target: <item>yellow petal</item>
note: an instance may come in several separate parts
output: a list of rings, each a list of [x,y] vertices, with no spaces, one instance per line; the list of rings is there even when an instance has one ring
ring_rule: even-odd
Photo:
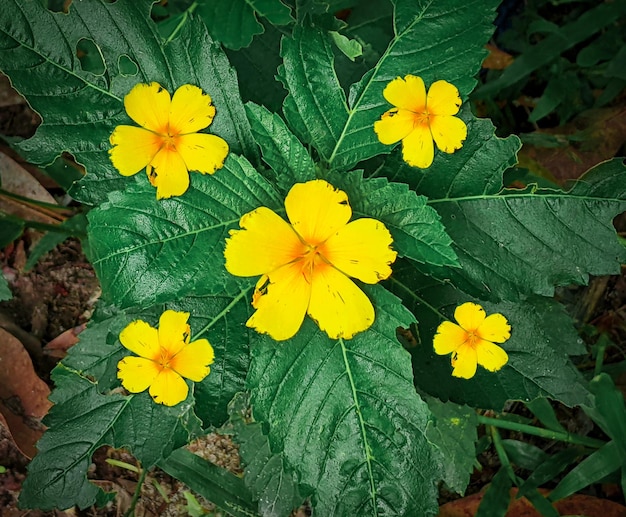
[[[209,365],[213,363],[214,359],[214,351],[212,347],[206,339],[199,339],[188,344],[177,354],[170,360],[170,367],[181,376],[196,382],[203,380],[210,372]]]
[[[432,115],[455,115],[459,110],[462,103],[459,94],[458,89],[453,85],[443,80],[439,80],[432,84],[429,89],[427,97],[427,106],[428,112]]]
[[[125,389],[132,393],[138,393],[147,389],[154,381],[159,374],[161,369],[154,361],[140,357],[129,356],[118,362],[118,371],[117,375]]]
[[[453,352],[461,347],[466,341],[468,337],[466,331],[452,322],[448,321],[444,321],[438,326],[437,331],[433,339],[433,344],[435,352],[439,355],[445,355]]]
[[[147,323],[141,320],[137,320],[132,322],[122,330],[119,336],[120,341],[124,347],[142,357],[149,359],[155,359],[159,357],[160,349],[158,331]]]
[[[321,330],[325,331],[332,339],[344,338],[349,339],[359,332],[363,331],[370,327],[374,321],[374,309],[369,299],[357,285],[345,275],[331,266],[324,264],[318,264],[314,270],[308,314],[317,322]]]
[[[145,128],[160,134],[166,134],[168,128],[170,105],[170,95],[168,91],[164,89],[156,82],[148,84],[140,83],[134,86],[124,99],[124,105],[127,113],[136,123]]]
[[[205,173],[213,174],[218,169],[222,167],[228,153],[228,144],[221,138],[214,135],[193,133],[176,138],[176,149],[184,161],[187,169]]]
[[[382,115],[381,119],[374,123],[374,129],[380,142],[386,145],[391,145],[405,138],[414,129],[415,113],[406,110],[394,108],[388,111]]]
[[[115,128],[110,138],[110,142],[114,147],[109,150],[109,156],[114,166],[122,175],[127,176],[135,174],[147,166],[158,152],[163,142],[160,136],[141,128],[133,126],[120,125]]]
[[[423,80],[419,77],[411,75],[406,75],[404,79],[399,77],[391,81],[384,89],[383,94],[387,101],[396,107],[415,112],[420,112],[425,110],[426,104],[426,90]]]
[[[502,368],[508,362],[508,355],[502,348],[488,341],[480,340],[476,345],[477,360],[479,364],[488,370],[494,372]]]
[[[189,186],[190,180],[186,165],[180,154],[170,147],[164,147],[155,157],[147,170],[149,179],[152,185],[157,188],[157,199],[169,198],[173,196],[179,196],[185,193]]]
[[[330,237],[319,249],[320,253],[336,268],[348,276],[356,278],[366,283],[373,284],[390,276],[391,272],[390,264],[394,262],[397,254],[390,247],[393,240],[390,233],[383,223],[373,219],[363,218],[351,222],[338,230],[336,234]]]
[[[227,240],[224,254],[226,261],[225,265],[228,272],[237,276],[255,276],[269,273],[290,262],[304,252],[305,248],[291,226],[283,219],[271,210],[265,207],[261,207],[244,215],[240,221],[241,230],[233,230]]]
[[[181,376],[169,368],[164,368],[156,378],[150,387],[149,392],[155,402],[169,406],[173,406],[181,402],[187,398],[188,392],[188,388],[187,384]]]
[[[285,200],[286,211],[290,222],[298,234],[310,245],[318,245],[326,240],[349,221],[352,213],[346,193],[335,188],[324,180],[314,180],[309,182],[295,184],[291,189]]]
[[[291,338],[298,330],[302,324],[310,300],[311,285],[306,281],[299,264],[285,266],[273,272],[270,283],[266,286],[266,292],[255,299],[256,311],[245,324],[261,333],[266,333],[276,340],[285,340]]]
[[[467,126],[461,119],[451,116],[431,116],[430,121],[430,127],[433,139],[441,151],[448,153],[452,153],[456,150],[461,148],[464,141],[467,135]]]
[[[198,86],[187,84],[178,88],[173,96],[169,112],[170,134],[175,135],[194,133],[210,125],[215,115],[216,110],[212,103],[211,97],[203,92]]]
[[[416,126],[414,130],[402,141],[402,150],[403,158],[409,165],[421,168],[426,168],[430,166],[434,158],[434,146],[432,136],[428,126],[421,124]]]
[[[172,357],[179,353],[189,341],[190,333],[190,327],[187,322],[190,314],[186,312],[180,312],[172,310],[166,310],[161,315],[159,321],[158,335],[159,339],[159,344],[162,350],[167,356]]]
[[[482,324],[485,319],[485,311],[480,305],[470,302],[466,302],[455,309],[454,317],[460,326],[467,331],[475,331]]]
[[[475,374],[477,369],[477,355],[476,350],[469,345],[462,345],[453,355],[452,363],[453,369],[452,375],[456,377],[468,379],[472,378]]]
[[[502,343],[510,338],[510,332],[511,328],[504,316],[498,313],[494,313],[486,317],[477,329],[477,334],[485,340],[492,342]]]

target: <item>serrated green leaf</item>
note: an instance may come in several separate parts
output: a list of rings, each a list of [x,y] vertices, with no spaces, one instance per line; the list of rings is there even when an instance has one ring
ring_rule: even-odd
[[[139,306],[145,307],[190,294],[200,295],[217,294],[226,291],[237,292],[244,281],[231,276],[220,265],[224,263],[223,250],[228,231],[236,225],[242,215],[260,206],[275,208],[282,206],[282,202],[269,183],[251,167],[246,159],[230,154],[223,167],[213,175],[193,175],[190,188],[184,196],[157,201],[153,189],[146,181],[123,192],[110,193],[109,201],[90,211],[88,218],[90,223],[89,256],[101,282],[104,296],[120,307]]]
[[[349,173],[330,173],[327,178],[334,186],[347,192],[353,212],[360,217],[367,216],[382,221],[390,231],[394,239],[393,247],[401,257],[407,257],[420,263],[457,266],[456,256],[451,246],[451,239],[446,233],[436,212],[427,206],[427,198],[417,195],[404,184],[388,182],[385,178],[364,179],[360,170]]]
[[[334,59],[331,45],[326,32],[318,28],[307,26],[297,26],[294,30],[292,38],[283,37],[281,43],[281,54],[284,63],[279,69],[279,78],[289,93],[284,102],[283,109],[285,117],[291,128],[301,141],[313,145],[324,160],[328,161],[348,118],[348,107],[346,103],[345,94],[338,81],[333,65]]]
[[[94,504],[101,490],[87,480],[86,474],[94,451],[102,445],[121,447],[132,445],[132,452],[146,469],[175,449],[188,442],[191,437],[190,432],[200,431],[199,423],[193,412],[193,395],[177,406],[168,407],[155,404],[147,393],[123,397],[119,395],[103,395],[98,392],[97,385],[87,378],[61,364],[51,373],[56,386],[50,398],[54,405],[45,420],[48,429],[38,443],[38,454],[29,465],[27,478],[23,485],[19,501],[22,507],[50,510],[54,508],[64,509],[76,505],[83,509]]]
[[[367,291],[374,301],[376,320],[371,328],[349,340],[331,340],[310,319],[306,320],[297,335],[287,342],[277,343],[263,336],[252,348],[252,361],[247,383],[252,392],[253,413],[256,419],[269,425],[269,439],[273,451],[283,453],[290,467],[298,472],[300,483],[312,489],[315,512],[321,515],[429,515],[437,513],[435,482],[440,478],[439,453],[425,436],[430,411],[414,390],[408,354],[395,339],[397,326],[408,326],[412,319],[396,298],[377,285]]]
[[[152,0],[120,1],[112,3],[105,0],[87,0],[73,3],[68,14],[51,12],[37,1],[8,0],[0,12],[0,69],[9,76],[14,86],[44,119],[35,136],[19,145],[20,152],[32,163],[49,164],[63,151],[68,151],[87,169],[87,176],[70,192],[77,199],[90,205],[105,201],[107,192],[125,188],[134,181],[121,177],[111,164],[108,155],[110,134],[117,125],[131,123],[123,108],[123,98],[137,82],[157,81],[172,93],[178,87],[187,83],[196,84],[211,95],[218,112],[209,130],[226,139],[232,151],[245,153],[250,159],[255,160],[256,150],[238,92],[236,77],[221,49],[210,38],[203,23],[196,17],[191,16],[181,29],[180,36],[164,47],[156,27],[149,17]],[[100,51],[106,70],[99,76],[83,70],[76,54],[76,46],[81,39],[91,40]],[[134,64],[138,71],[133,75],[125,75],[125,69]]]
[[[408,0],[395,0],[394,23],[395,37],[375,67],[350,89],[348,118],[330,155],[323,153],[332,169],[348,170],[360,161],[388,151],[389,147],[380,143],[373,129],[374,122],[391,107],[383,97],[383,89],[395,77],[410,74],[422,77],[428,86],[440,78],[450,82],[458,88],[462,98],[466,99],[476,83],[475,74],[479,69],[485,54],[484,46],[493,32],[492,22],[499,1],[495,0],[459,3],[455,0],[443,0],[435,2]]]
[[[407,165],[403,160],[399,147],[386,159],[381,172],[391,180],[406,183],[419,194],[434,200],[499,193],[503,186],[503,172],[517,162],[516,154],[521,146],[518,138],[514,135],[504,139],[495,136],[495,128],[489,119],[477,119],[465,105],[458,116],[467,124],[467,137],[461,150],[451,154],[439,153],[431,166],[427,169],[421,169]]]
[[[441,450],[444,456],[443,467],[443,479],[447,486],[459,494],[464,494],[470,480],[470,476],[474,469],[476,458],[476,447],[478,422],[475,410],[466,406],[462,406],[449,402],[445,403],[431,397],[425,399],[433,416],[433,424],[427,428],[427,438]]]
[[[618,158],[598,165],[583,176],[569,192],[545,189],[507,190],[502,195],[480,194],[432,200],[428,203],[437,210],[448,233],[451,237],[462,269],[430,268],[424,271],[437,278],[449,280],[467,293],[480,297],[488,296],[493,300],[501,299],[518,300],[533,294],[553,296],[555,285],[586,284],[590,275],[616,274],[626,258],[625,249],[618,243],[612,219],[626,209],[626,167]]]
[[[12,293],[9,287],[7,279],[2,275],[0,273],[0,301],[4,301],[9,300],[12,298]]]
[[[285,461],[283,454],[272,454],[268,438],[263,432],[262,425],[251,418],[250,414],[249,397],[241,393],[234,397],[229,406],[230,423],[235,434],[235,439],[240,445],[239,452],[242,462],[245,466],[243,480],[253,496],[258,502],[260,515],[265,517],[290,515],[292,511],[300,506],[304,498],[299,492],[298,485],[293,472],[288,470]]]
[[[285,25],[294,21],[289,8],[279,0],[203,0],[197,4],[197,11],[206,23],[213,38],[219,41],[225,46],[234,50],[249,46],[254,36],[264,32],[264,28],[257,18],[259,16],[265,17],[271,23],[275,25]]]
[[[247,103],[246,108],[253,134],[261,150],[263,159],[272,169],[275,173],[277,185],[286,193],[295,183],[304,182],[315,179],[315,165],[308,152],[296,137],[287,127],[283,120],[276,114],[272,114],[267,108],[251,103]]]
[[[411,349],[416,383],[419,389],[441,399],[480,408],[500,410],[508,400],[531,400],[539,396],[543,396],[558,400],[568,406],[588,403],[590,396],[583,377],[569,359],[567,354],[569,333],[559,337],[549,328],[554,324],[552,311],[545,311],[546,305],[557,303],[534,297],[522,302],[487,303],[478,301],[448,285],[442,285],[419,275],[411,265],[396,264],[392,278],[388,285],[414,313],[419,323],[421,345]],[[502,346],[509,356],[508,363],[500,370],[493,373],[479,367],[475,376],[470,380],[451,377],[450,355],[440,356],[435,354],[433,348],[433,337],[439,324],[446,319],[454,320],[453,315],[455,307],[467,301],[475,301],[483,306],[487,314],[498,313],[505,315],[511,327],[511,337]]]

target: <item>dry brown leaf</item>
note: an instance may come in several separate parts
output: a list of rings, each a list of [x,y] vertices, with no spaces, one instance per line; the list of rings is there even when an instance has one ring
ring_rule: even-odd
[[[49,356],[59,359],[64,359],[68,349],[79,341],[78,335],[86,328],[86,322],[76,327],[67,330],[46,344],[44,348],[44,353]]]
[[[17,446],[27,457],[32,458],[36,453],[35,443],[41,437],[44,428],[40,421],[52,405],[47,398],[50,392],[48,387],[35,373],[31,359],[20,341],[4,329],[0,329],[0,411]]]
[[[484,47],[489,51],[489,55],[485,59],[482,64],[482,67],[486,69],[502,70],[506,68],[512,64],[514,60],[513,56],[503,51],[494,45],[492,44],[488,44]]]
[[[554,503],[559,515],[583,515],[587,517],[626,517],[626,507],[614,502],[590,496],[576,494]],[[447,503],[440,507],[438,517],[473,517],[477,511],[483,496],[485,492],[476,494]],[[530,502],[524,497],[515,500],[517,489],[511,489],[511,503],[505,517],[542,517],[540,513],[536,511]],[[550,491],[539,489],[542,494],[547,495]]]

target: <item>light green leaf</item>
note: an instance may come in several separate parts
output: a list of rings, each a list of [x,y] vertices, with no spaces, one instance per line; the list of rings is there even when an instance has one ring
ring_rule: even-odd
[[[200,295],[217,294],[226,291],[237,293],[243,281],[231,276],[224,268],[223,250],[229,229],[235,227],[242,215],[260,206],[272,208],[282,207],[282,202],[267,181],[251,167],[246,159],[230,154],[224,166],[213,175],[193,175],[190,189],[183,196],[157,201],[154,189],[146,182],[123,191],[110,193],[109,201],[90,211],[88,216],[90,224],[89,255],[100,280],[105,297],[120,307],[139,306],[144,307],[191,294]]]
[[[261,150],[263,159],[274,171],[277,183],[285,193],[296,183],[309,181],[315,178],[316,167],[308,152],[288,128],[279,115],[270,113],[267,108],[251,103],[247,103],[246,108],[253,134]]]
[[[362,46],[357,40],[351,39],[340,33],[336,31],[329,31],[331,36],[338,49],[347,57],[353,62],[356,58],[361,56],[363,52]]]
[[[221,49],[210,39],[203,23],[193,15],[182,27],[180,36],[164,47],[155,25],[149,17],[152,0],[120,1],[112,3],[105,0],[85,0],[73,3],[68,14],[51,12],[37,1],[8,0],[0,12],[0,69],[9,76],[14,86],[44,119],[35,136],[19,145],[20,152],[30,161],[37,164],[49,164],[63,151],[69,152],[87,169],[87,176],[71,191],[74,197],[84,203],[93,204],[104,201],[108,191],[125,189],[134,180],[121,177],[111,164],[108,155],[109,137],[116,125],[132,123],[124,111],[123,98],[136,83],[157,81],[172,93],[178,87],[187,83],[196,84],[211,95],[218,112],[209,130],[227,140],[232,152],[245,152],[251,160],[256,160],[256,150],[238,92],[236,77]],[[82,69],[80,60],[76,56],[76,48],[80,40],[90,40],[100,52],[105,68],[104,74],[96,75]],[[133,67],[137,69],[135,73],[127,72]]]
[[[413,378],[408,354],[395,339],[397,326],[408,326],[413,320],[396,298],[377,285],[367,291],[374,301],[376,320],[371,328],[349,340],[331,340],[308,317],[296,336],[285,343],[277,343],[263,336],[252,348],[252,363],[247,383],[252,392],[252,406],[255,419],[268,424],[271,449],[276,453],[283,453],[288,465],[299,473],[300,483],[311,488],[316,512],[322,515],[378,515],[385,513],[401,516],[429,515],[437,513],[435,484],[441,475],[437,462],[439,453],[425,436],[430,412],[413,388]]]
[[[38,443],[38,453],[29,465],[27,478],[22,488],[19,501],[21,506],[45,510],[69,508],[76,505],[83,509],[94,504],[101,490],[87,480],[86,476],[93,452],[102,445],[121,447],[132,445],[132,451],[144,468],[148,468],[175,449],[191,440],[190,429],[193,433],[200,431],[199,423],[193,412],[193,395],[177,406],[169,407],[155,404],[147,393],[123,397],[117,394],[103,395],[98,392],[97,385],[85,376],[60,364],[51,374],[56,386],[50,398],[54,405],[45,420],[48,429]]]
[[[229,407],[230,423],[235,434],[235,439],[239,444],[239,452],[242,462],[245,466],[243,480],[258,504],[259,514],[265,517],[289,515],[302,504],[304,497],[299,493],[297,481],[293,472],[287,469],[284,454],[273,454],[267,437],[263,432],[262,425],[254,421],[250,415],[249,397],[241,393],[233,398]]]
[[[4,301],[9,300],[12,298],[12,293],[9,287],[8,282],[4,275],[0,274],[0,301]]]
[[[394,23],[395,37],[375,67],[363,76],[360,82],[350,88],[348,118],[329,156],[328,152],[321,153],[333,169],[348,170],[360,161],[388,151],[389,147],[380,143],[373,129],[373,124],[391,106],[383,97],[383,89],[394,78],[411,74],[422,77],[428,87],[436,80],[443,79],[455,85],[459,90],[462,98],[466,99],[476,83],[474,76],[479,69],[486,52],[484,48],[493,31],[493,21],[498,0],[463,2],[448,0],[430,2],[410,0],[395,0]]]
[[[204,0],[198,2],[197,11],[206,23],[213,38],[219,41],[225,46],[234,50],[249,46],[254,36],[264,32],[264,26],[257,20],[258,15],[264,17],[271,23],[275,25],[285,25],[294,21],[289,8],[279,0]]]
[[[459,494],[464,494],[470,480],[470,476],[474,469],[476,458],[477,427],[478,423],[475,410],[466,406],[462,406],[449,402],[442,402],[435,398],[429,397],[425,399],[433,416],[433,423],[427,428],[427,438],[443,452],[443,479],[447,486]]]
[[[292,38],[283,37],[281,45],[281,54],[284,61],[279,70],[279,78],[289,92],[284,102],[283,110],[290,127],[302,142],[313,145],[324,160],[328,161],[332,152],[340,137],[343,128],[348,118],[348,109],[345,98],[345,94],[338,81],[333,65],[333,51],[326,32],[310,26],[297,26],[294,30]]]
[[[549,397],[570,406],[589,403],[590,397],[585,380],[569,359],[567,353],[571,331],[560,335],[553,331],[554,321],[554,312],[545,308],[557,302],[535,297],[516,303],[507,302],[493,303],[480,302],[448,285],[440,284],[417,273],[410,263],[396,264],[392,278],[388,285],[414,313],[419,323],[420,345],[411,349],[416,383],[419,389],[442,400],[451,400],[457,403],[479,408],[500,410],[508,400],[518,400],[529,401],[539,396]],[[454,322],[454,308],[467,301],[473,301],[483,306],[487,314],[499,313],[505,316],[511,327],[511,337],[500,346],[507,352],[509,360],[501,370],[492,373],[479,366],[476,375],[470,379],[452,378],[451,356],[436,356],[433,347],[433,338],[439,324],[448,319]],[[563,322],[558,322],[557,326],[564,327]]]
[[[401,257],[407,257],[420,263],[457,266],[456,256],[451,246],[451,241],[439,219],[436,212],[427,206],[427,198],[417,195],[403,184],[389,182],[384,178],[363,179],[361,170],[348,173],[329,173],[328,178],[330,183],[348,193],[349,201],[355,215],[361,217],[371,217],[384,223],[393,236],[393,247]]]
[[[626,252],[617,239],[612,219],[626,209],[626,166],[618,159],[600,164],[586,173],[569,192],[545,189],[507,190],[502,195],[478,194],[430,200],[429,204],[437,210],[448,233],[452,238],[462,269],[430,268],[424,272],[441,279],[447,279],[466,292],[475,296],[496,299],[520,300],[534,293],[552,297],[555,285],[586,284],[590,275],[616,274],[626,258]]]

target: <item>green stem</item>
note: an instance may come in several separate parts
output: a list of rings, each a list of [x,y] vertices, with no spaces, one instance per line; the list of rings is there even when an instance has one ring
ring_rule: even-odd
[[[495,448],[502,466],[506,471],[508,476],[514,484],[518,485],[519,481],[516,475],[504,448],[500,434],[496,426],[490,424],[489,429],[493,442]]]
[[[135,491],[129,508],[124,517],[130,517],[134,516],[134,510],[140,496],[141,492],[141,488],[147,473],[147,469],[141,469],[140,472],[139,477]]]
[[[569,433],[550,430],[516,422],[500,418],[493,418],[482,415],[478,415],[478,422],[485,425],[516,431],[540,437],[593,448],[597,449],[605,445],[604,441],[592,438]]]
[[[609,339],[606,333],[602,333],[599,338],[597,342],[597,349],[595,365],[594,372],[594,377],[598,375],[602,372],[604,357],[606,349],[611,343],[610,338]]]
[[[441,318],[445,320],[449,319],[436,308],[417,295],[411,290],[407,287],[401,282],[397,280],[392,276],[388,280],[388,281],[399,287],[413,298],[414,298],[416,302],[428,308],[436,314]]]
[[[6,196],[6,197],[22,201],[28,204],[37,206],[45,208],[53,211],[68,212],[73,212],[70,208],[61,205],[40,201],[11,192],[0,188],[0,195]]]
[[[196,0],[186,9],[180,21],[176,27],[172,32],[164,43],[164,46],[168,44],[175,38],[182,28],[186,22],[190,14],[197,8],[198,4]]]

